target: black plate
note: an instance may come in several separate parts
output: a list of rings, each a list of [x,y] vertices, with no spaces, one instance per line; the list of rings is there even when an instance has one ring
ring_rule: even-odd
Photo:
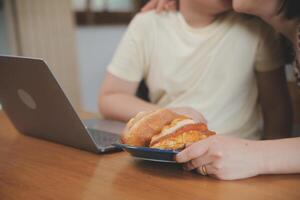
[[[132,146],[124,144],[113,144],[116,146],[123,149],[125,151],[126,151],[131,154],[134,158],[151,161],[160,162],[176,163],[176,161],[174,159],[175,155],[180,151],[166,150],[159,149],[144,147],[140,147]]]

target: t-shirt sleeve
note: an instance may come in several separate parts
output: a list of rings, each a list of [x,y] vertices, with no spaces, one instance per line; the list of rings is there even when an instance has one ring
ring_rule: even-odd
[[[151,26],[149,17],[144,14],[138,14],[131,22],[116,51],[111,63],[109,64],[108,68],[108,72],[122,79],[129,81],[139,82],[144,78],[148,68],[149,64],[149,56],[150,54],[149,49],[149,45],[151,42],[149,36],[149,32],[147,31]]]
[[[283,56],[282,47],[280,39],[279,34],[275,32],[272,28],[266,28],[266,24],[264,28],[264,31],[261,32],[261,37],[258,46],[255,63],[256,71],[260,72],[271,71],[279,68],[283,66],[284,65],[284,61]]]

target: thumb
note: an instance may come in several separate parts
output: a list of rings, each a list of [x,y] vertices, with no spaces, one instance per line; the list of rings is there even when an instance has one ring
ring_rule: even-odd
[[[175,158],[178,163],[185,163],[198,157],[201,156],[207,152],[209,148],[209,141],[208,139],[204,139],[192,144],[185,149],[178,153]]]

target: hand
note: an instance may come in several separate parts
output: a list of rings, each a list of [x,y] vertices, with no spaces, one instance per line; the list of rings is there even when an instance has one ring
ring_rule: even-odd
[[[223,136],[216,135],[192,144],[185,149],[176,156],[176,161],[179,163],[184,163],[184,169],[189,170],[197,170],[198,173],[201,173],[201,167],[205,164],[207,174],[216,178],[224,180],[232,180],[245,178],[255,176],[259,174],[262,167],[262,157],[257,145],[261,141],[253,141]]]
[[[206,124],[207,122],[205,118],[201,113],[194,109],[190,107],[177,107],[173,108],[168,108],[171,110],[174,112],[175,112],[181,115],[185,115],[193,119],[194,121],[204,123]]]
[[[155,9],[157,13],[159,13],[166,10],[167,11],[172,10],[176,10],[177,7],[176,2],[175,0],[150,0],[142,9],[142,10],[140,11],[145,12]]]

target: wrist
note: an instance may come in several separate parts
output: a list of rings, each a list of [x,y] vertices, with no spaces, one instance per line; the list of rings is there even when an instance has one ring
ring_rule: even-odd
[[[265,142],[263,141],[252,141],[251,143],[252,157],[254,165],[254,167],[256,175],[266,174],[268,170],[268,163],[265,152]]]
[[[272,161],[274,158],[272,153],[274,150],[271,145],[267,140],[264,141],[256,141],[256,149],[258,160],[258,174],[271,174],[273,170],[272,169]]]

